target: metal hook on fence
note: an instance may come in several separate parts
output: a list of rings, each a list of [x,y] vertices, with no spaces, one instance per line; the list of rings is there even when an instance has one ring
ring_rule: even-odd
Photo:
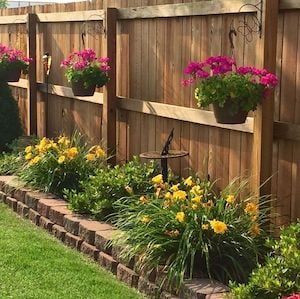
[[[231,28],[228,35],[229,39],[230,45],[231,50],[233,51],[235,47],[234,48],[233,36],[237,36],[237,33],[235,29],[233,28]]]
[[[83,46],[84,49],[85,47],[85,41],[86,33],[84,32],[81,33],[81,38]]]

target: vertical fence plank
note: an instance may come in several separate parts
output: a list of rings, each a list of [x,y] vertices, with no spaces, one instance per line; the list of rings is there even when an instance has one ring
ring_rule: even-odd
[[[27,19],[27,55],[33,59],[29,66],[28,77],[28,85],[27,94],[29,107],[28,112],[29,110],[29,118],[28,116],[29,124],[29,134],[37,134],[37,86],[36,81],[37,81],[36,58],[36,44],[37,46],[36,37],[37,33],[36,29],[37,23],[37,15],[33,13],[29,13]]]
[[[255,114],[253,143],[254,167],[254,190],[257,194],[262,195],[271,194],[271,184],[270,179],[272,172],[272,160],[273,138],[274,97],[273,91],[257,110]],[[276,56],[277,34],[277,28],[279,9],[279,0],[264,0],[262,10],[262,37],[258,40],[257,51],[257,65],[271,72],[276,72]]]
[[[112,156],[109,161],[112,165],[116,163],[116,38],[117,8],[107,8],[106,11],[105,27],[106,31],[105,42],[105,47],[104,51],[105,55],[111,59],[110,64],[111,68],[110,73],[110,80],[104,90],[103,114],[103,118],[102,137],[106,143],[109,152]]]

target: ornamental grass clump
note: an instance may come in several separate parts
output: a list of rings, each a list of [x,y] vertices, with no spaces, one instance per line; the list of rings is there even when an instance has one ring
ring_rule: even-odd
[[[11,68],[15,68],[19,69],[25,73],[28,71],[29,64],[32,60],[32,58],[26,57],[23,52],[17,49],[8,47],[2,44],[0,44],[0,76],[5,74],[7,70]],[[3,77],[5,78],[0,78],[5,80],[7,78]]]
[[[34,146],[26,146],[24,153],[24,158],[26,162],[20,174],[20,178],[31,186],[47,192],[51,192],[58,195],[62,195],[64,189],[80,190],[80,186],[79,182],[87,180],[89,176],[94,174],[96,169],[103,166],[106,159],[106,154],[103,148],[97,145],[91,147],[83,141],[79,134],[75,134],[70,138],[64,136],[54,139],[43,138]]]
[[[84,82],[84,85],[86,88],[92,86],[102,87],[109,81],[108,72],[111,69],[108,63],[110,59],[106,57],[102,57],[98,58],[94,50],[90,49],[86,49],[81,51],[77,51],[70,54],[67,59],[63,60],[61,64],[61,67],[65,68],[65,75],[69,82],[76,82],[80,81]]]
[[[190,177],[177,184],[170,185],[163,183],[162,176],[158,174],[153,180],[155,192],[151,194],[146,194],[126,200],[120,200],[116,204],[121,211],[117,216],[116,225],[122,232],[114,243],[124,246],[123,255],[128,258],[139,255],[138,267],[145,272],[164,264],[168,272],[167,279],[170,284],[174,284],[178,287],[184,278],[189,278],[203,276],[217,279],[226,283],[230,280],[239,281],[246,281],[250,272],[263,257],[265,253],[264,241],[267,234],[263,228],[268,210],[265,206],[267,199],[262,199],[258,202],[254,197],[242,198],[241,193],[247,186],[246,180],[239,184],[235,180],[219,194],[213,193],[213,184]]]
[[[273,88],[278,84],[278,80],[276,76],[264,69],[260,69],[252,66],[247,66],[237,67],[235,60],[233,58],[224,56],[214,56],[200,62],[189,62],[183,73],[191,77],[182,81],[182,85],[185,86],[196,84],[195,95],[196,100],[199,107],[207,107],[211,104],[216,104],[223,108],[226,102],[230,102],[232,111],[234,113],[240,110],[247,112],[255,110],[257,106],[266,96],[269,89]]]

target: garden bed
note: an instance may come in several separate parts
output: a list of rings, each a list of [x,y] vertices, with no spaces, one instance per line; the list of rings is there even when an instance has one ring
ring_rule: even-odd
[[[11,209],[19,214],[22,218],[27,218],[35,224],[45,229],[67,245],[82,252],[87,255],[109,271],[116,275],[118,279],[137,289],[151,298],[178,298],[166,290],[160,289],[159,285],[163,276],[163,272],[156,271],[147,279],[139,272],[135,266],[134,260],[124,261],[120,256],[120,247],[112,245],[108,246],[116,230],[112,225],[102,222],[92,220],[82,215],[76,214],[69,210],[67,202],[53,195],[34,191],[24,187],[17,181],[16,177],[10,176],[2,176],[0,179],[0,200],[7,204]],[[179,297],[183,299],[209,298],[213,299],[223,298],[224,293],[229,290],[226,286],[216,281],[205,279],[184,280],[179,292]]]

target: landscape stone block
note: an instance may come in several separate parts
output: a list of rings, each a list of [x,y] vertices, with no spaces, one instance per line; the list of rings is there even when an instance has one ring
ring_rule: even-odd
[[[29,207],[22,202],[18,201],[17,204],[17,213],[24,218],[28,218],[29,208]]]
[[[81,245],[83,241],[79,237],[72,234],[68,232],[65,235],[65,239],[64,241],[66,245],[76,249],[79,250],[80,250]]]
[[[40,225],[39,220],[40,222],[40,217],[41,217],[39,213],[36,211],[32,209],[29,209],[28,216],[29,220],[36,225]]]
[[[122,264],[118,264],[117,269],[117,278],[121,281],[132,287],[138,288],[138,282],[139,278],[138,274],[131,269]]]
[[[98,260],[100,265],[107,270],[115,274],[117,273],[117,270],[118,262],[115,260],[109,255],[104,252],[101,252],[100,251]]]
[[[95,235],[97,231],[101,231],[112,230],[113,227],[111,225],[104,223],[96,221],[88,220],[82,220],[79,225],[79,229],[78,233],[81,238],[86,242],[92,245],[95,245]]]
[[[66,206],[67,204],[67,202],[63,200],[59,199],[51,199],[43,198],[38,201],[37,208],[37,212],[42,216],[49,218],[49,214],[51,207],[58,206]]]
[[[50,233],[52,230],[52,226],[53,228],[54,223],[52,222],[47,218],[43,216],[41,216],[39,220],[39,226],[49,231]]]
[[[67,205],[58,205],[60,206],[55,206],[50,208],[49,215],[49,219],[56,224],[63,226],[63,222],[65,214],[66,215],[71,215],[72,213],[72,211],[67,208]]]
[[[99,251],[95,246],[91,245],[86,242],[84,242],[81,244],[80,251],[83,253],[87,255],[91,258],[95,260],[98,260],[99,255]]]

